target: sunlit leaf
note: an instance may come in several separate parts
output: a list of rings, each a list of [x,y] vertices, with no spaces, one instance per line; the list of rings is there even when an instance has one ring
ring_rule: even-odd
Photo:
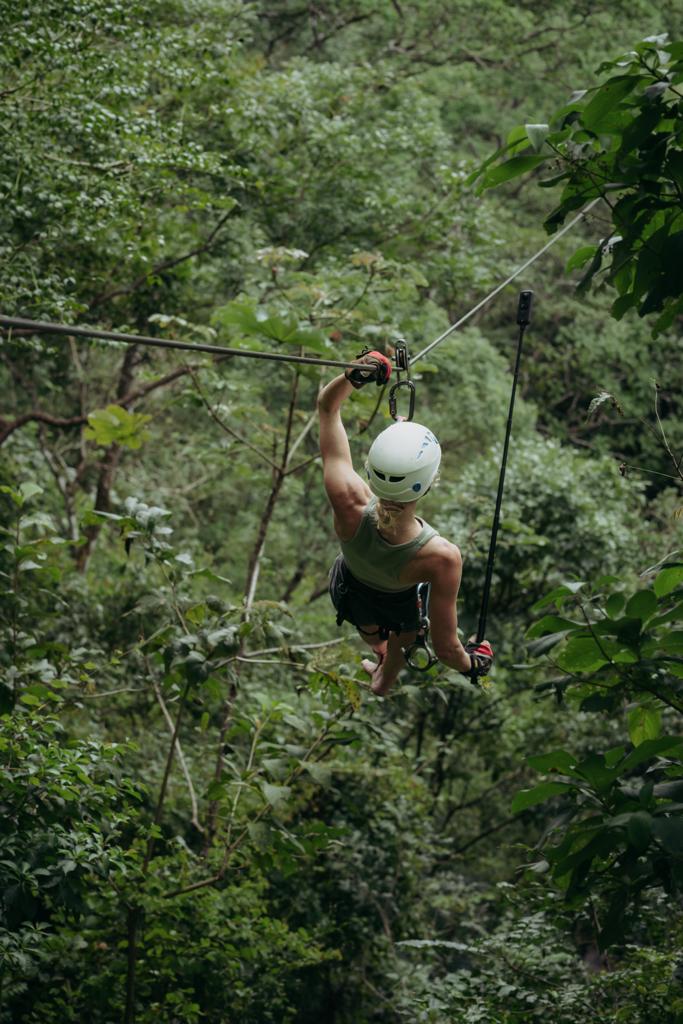
[[[629,737],[636,748],[646,740],[656,739],[659,734],[661,726],[661,711],[643,706],[638,706],[630,711],[628,715],[628,723]]]

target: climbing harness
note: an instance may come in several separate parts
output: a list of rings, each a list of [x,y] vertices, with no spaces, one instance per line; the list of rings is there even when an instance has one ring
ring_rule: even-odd
[[[514,407],[524,332],[530,322],[533,296],[532,291],[521,291],[519,297],[516,322],[519,328],[517,348],[502,457],[498,485],[495,509],[490,541],[480,615],[476,637],[477,643],[481,643],[485,637],[486,624],[499,524]]]
[[[429,601],[430,587],[428,583],[420,583],[417,588],[417,600],[419,619],[419,626],[415,640],[409,646],[402,648],[402,652],[408,666],[415,671],[426,672],[434,666],[439,661],[434,655],[428,642],[430,625],[429,616]]]
[[[371,587],[356,579],[340,554],[335,561],[330,572],[329,593],[337,614],[337,625],[341,626],[344,621],[349,622],[366,638],[376,638],[381,641],[387,640],[391,632],[399,634],[415,630],[416,626],[415,620],[414,587],[397,593],[380,595]],[[373,631],[361,628],[363,623],[377,622],[378,618],[383,619]]]
[[[395,421],[404,420],[412,421],[414,413],[415,401],[415,386],[410,377],[410,361],[406,341],[398,340],[395,346],[395,362],[397,379],[390,391],[389,398],[389,406],[390,414]],[[409,407],[407,416],[398,415],[398,392],[403,389],[407,389],[409,393]],[[405,373],[405,380],[401,375]]]

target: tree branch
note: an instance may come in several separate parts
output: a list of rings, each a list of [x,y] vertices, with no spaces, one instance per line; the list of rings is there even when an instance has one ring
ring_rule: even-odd
[[[12,421],[6,418],[0,418],[0,446],[18,429],[31,422],[37,422],[64,429],[78,426],[82,426],[88,422],[88,414],[82,414],[69,417],[60,417],[39,409],[35,409],[21,415]],[[202,369],[202,366],[191,366],[186,364],[171,371],[160,378],[130,390],[116,400],[118,405],[127,408],[133,404],[139,399],[193,371]]]
[[[215,243],[217,235],[232,213],[232,209],[226,212],[218,221],[210,233],[202,243],[186,253],[163,261],[146,271],[137,278],[128,286],[115,288],[95,296],[87,308],[92,310],[110,301],[116,297],[133,293],[144,284],[149,278],[171,269],[189,260],[210,250]]]
[[[256,446],[243,437],[221,418],[206,397],[199,384],[193,368],[189,370],[195,389],[202,403],[215,423],[226,433],[231,437],[238,441],[251,450],[275,470],[280,470],[278,464]]]
[[[199,821],[197,800],[192,780],[179,740],[176,738],[175,744],[180,765],[187,784],[192,809],[191,822],[200,833],[204,831]],[[175,726],[172,718],[169,712],[158,684],[157,680],[153,678],[153,685],[156,698],[172,736],[175,730]]]

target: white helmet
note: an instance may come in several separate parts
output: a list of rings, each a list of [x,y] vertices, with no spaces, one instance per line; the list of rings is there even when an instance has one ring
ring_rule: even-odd
[[[436,476],[441,458],[441,448],[434,434],[423,425],[409,421],[402,421],[393,424],[377,436],[370,448],[367,461],[367,472],[370,489],[377,497],[400,502],[413,501],[426,493]]]

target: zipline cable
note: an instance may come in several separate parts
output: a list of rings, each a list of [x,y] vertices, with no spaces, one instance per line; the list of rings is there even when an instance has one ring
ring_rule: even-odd
[[[521,291],[519,297],[517,316],[519,332],[504,444],[500,470],[495,509],[490,541],[480,615],[476,637],[477,643],[481,643],[485,638],[486,624],[500,517],[514,407],[521,357],[524,332],[530,321],[533,296],[532,291]]]
[[[410,360],[413,365],[442,342],[481,309],[556,243],[563,235],[567,233],[599,202],[601,196],[592,201],[575,217],[551,238],[544,246],[517,268],[508,277],[443,333]]]
[[[367,370],[367,365],[358,362],[321,359],[319,358],[238,349],[203,343],[191,343],[140,335],[129,334],[61,324],[0,315],[0,327],[26,329],[42,333],[107,340],[131,345],[136,344],[162,348],[202,352],[224,356],[232,356],[301,364],[331,366],[345,369],[360,366]]]

